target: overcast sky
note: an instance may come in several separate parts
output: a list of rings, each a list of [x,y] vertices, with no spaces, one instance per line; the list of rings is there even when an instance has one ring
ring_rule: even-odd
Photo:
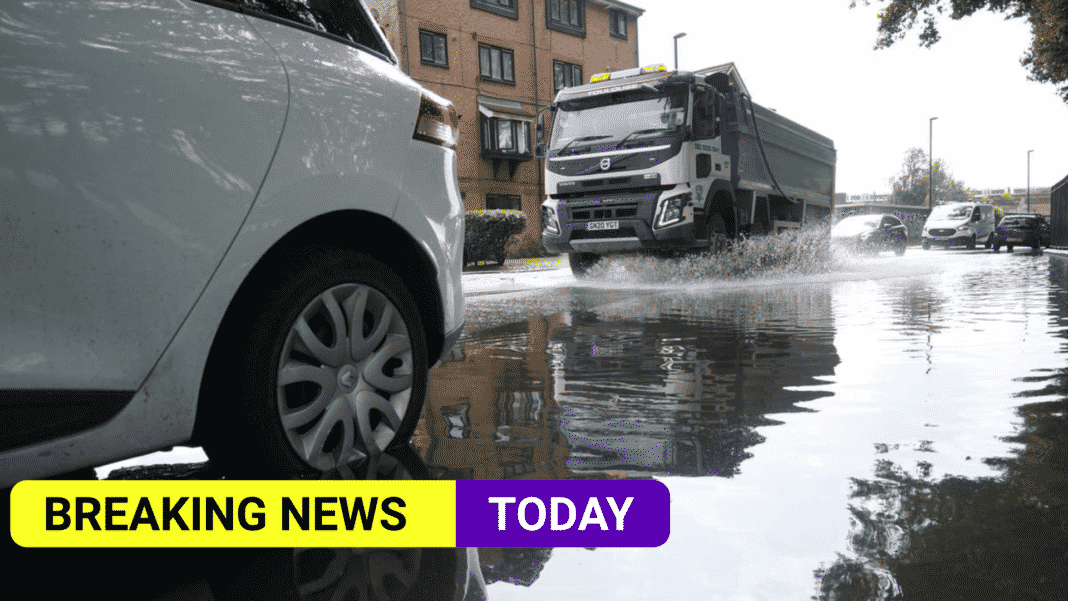
[[[1030,27],[1024,19],[1008,20],[986,12],[960,21],[941,20],[942,40],[931,49],[920,48],[916,31],[889,49],[875,50],[878,6],[849,8],[850,0],[741,0],[732,2],[692,0],[624,0],[646,11],[638,22],[640,64],[661,63],[673,69],[673,34],[687,32],[678,42],[680,69],[691,70],[733,61],[756,102],[833,139],[837,152],[836,191],[854,194],[890,191],[887,179],[900,171],[906,150],[916,145],[927,151],[929,118],[936,115],[933,127],[934,157],[946,160],[950,174],[974,189],[1027,186],[1027,151],[1031,149],[1031,187],[1051,186],[1068,174],[1068,106],[1059,98],[1055,86],[1028,81],[1026,69],[1018,62],[1030,44]]]

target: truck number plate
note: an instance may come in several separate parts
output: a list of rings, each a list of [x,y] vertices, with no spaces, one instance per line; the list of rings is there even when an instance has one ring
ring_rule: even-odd
[[[612,221],[605,221],[589,222],[586,229],[589,231],[598,230],[610,230],[619,229],[619,221],[614,220]]]

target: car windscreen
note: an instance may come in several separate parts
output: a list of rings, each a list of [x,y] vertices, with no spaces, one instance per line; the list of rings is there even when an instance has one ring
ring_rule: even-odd
[[[932,210],[928,219],[933,221],[948,220],[961,220],[970,218],[973,208],[971,205],[944,205],[936,207]]]
[[[1029,217],[1006,217],[1000,222],[999,227],[1029,227],[1033,225],[1036,219]]]
[[[850,236],[859,234],[876,229],[880,226],[881,216],[854,216],[840,220],[832,229],[832,236]]]

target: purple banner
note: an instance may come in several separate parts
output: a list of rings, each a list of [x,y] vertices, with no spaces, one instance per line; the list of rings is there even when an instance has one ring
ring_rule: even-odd
[[[666,486],[657,480],[581,480],[495,481],[464,480],[456,482],[457,500],[456,538],[458,547],[656,547],[666,542],[670,532],[670,494]]]

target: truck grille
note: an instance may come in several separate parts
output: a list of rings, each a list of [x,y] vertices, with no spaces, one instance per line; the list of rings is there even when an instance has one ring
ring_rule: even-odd
[[[594,208],[574,209],[570,212],[573,220],[592,220],[611,219],[628,218],[637,216],[637,205],[624,205],[622,206],[615,206]]]
[[[591,231],[583,230],[576,230],[572,233],[571,240],[592,239],[619,238],[629,238],[638,237],[633,227],[623,227],[615,230],[595,230]]]
[[[941,228],[939,229],[930,229],[929,234],[933,236],[945,237],[952,236],[955,232],[955,230],[950,228]]]

